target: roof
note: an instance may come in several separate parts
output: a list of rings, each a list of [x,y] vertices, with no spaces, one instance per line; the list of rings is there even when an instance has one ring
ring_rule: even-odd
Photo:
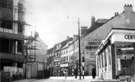
[[[61,46],[59,50],[63,48],[67,43],[73,40],[73,38],[71,37],[59,43],[55,44],[54,49],[57,45],[61,44]]]
[[[94,25],[89,28],[86,32],[86,35],[90,33],[96,29],[104,24],[109,20],[107,19],[98,19],[94,24]]]
[[[47,54],[49,54],[53,52],[53,48],[51,48],[47,50]]]

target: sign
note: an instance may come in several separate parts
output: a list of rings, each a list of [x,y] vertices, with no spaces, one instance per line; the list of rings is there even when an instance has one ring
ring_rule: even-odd
[[[66,64],[61,64],[60,67],[68,67],[68,63]]]
[[[124,34],[126,33],[114,33],[111,38],[111,43],[113,43],[117,41],[122,42],[135,42],[135,34],[131,33],[133,34],[128,33]]]

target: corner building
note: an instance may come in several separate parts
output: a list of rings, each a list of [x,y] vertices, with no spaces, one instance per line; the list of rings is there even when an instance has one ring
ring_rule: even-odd
[[[135,59],[135,44],[134,46],[135,40],[134,36],[135,34],[135,11],[134,13],[132,5],[126,5],[124,6],[124,10],[121,14],[117,14],[117,12],[114,17],[113,17],[106,23],[100,27],[96,30],[94,31],[97,32],[99,31],[103,33],[100,35],[104,35],[103,38],[103,39],[96,52],[96,63],[97,75],[103,79],[115,79],[127,76],[128,77],[133,76],[135,72],[134,69],[135,71],[134,57]],[[106,30],[106,32],[103,31]]]

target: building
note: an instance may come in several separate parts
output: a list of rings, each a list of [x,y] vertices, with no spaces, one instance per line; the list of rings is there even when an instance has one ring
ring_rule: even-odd
[[[98,49],[96,53],[98,55],[96,56],[97,72],[98,76],[104,79],[116,79],[121,77],[122,76],[133,76],[134,72],[134,41],[135,43],[134,39],[135,21],[135,11],[134,13],[132,5],[126,5],[124,6],[124,10],[121,14],[117,14],[113,17],[106,23],[100,27],[96,30],[94,31],[97,33],[101,35],[101,33],[99,33],[99,31],[102,32],[103,40]],[[106,29],[106,32],[103,30]]]
[[[18,73],[24,76],[25,66],[24,61],[25,63],[24,46],[24,27],[25,23],[24,18],[25,15],[24,0],[17,0],[19,1],[13,0],[0,0],[0,72],[9,72],[11,76],[14,74],[16,75]]]
[[[26,56],[27,60],[26,65],[26,77],[29,78],[34,78],[38,77],[38,75],[41,70],[43,73],[46,68],[47,70],[47,45],[43,42],[39,36],[40,35],[36,32],[34,37],[30,36],[26,38],[25,49],[26,47]]]
[[[95,65],[96,63],[95,57],[96,59],[95,53],[102,39],[103,39],[102,36],[103,33],[99,32],[101,31],[97,32],[101,34],[99,34],[95,33],[96,28],[97,29],[105,23],[107,22],[107,19],[98,19],[96,20],[94,16],[92,16],[91,21],[92,21],[91,26],[89,29],[82,34],[80,43],[81,47],[81,58],[83,58],[83,56],[85,61],[84,62],[84,75],[88,76],[92,74],[91,73],[92,65]]]
[[[47,54],[47,59],[48,61],[47,62],[50,69],[51,75],[56,76],[62,76],[63,70],[62,72],[61,66],[62,62],[63,62],[61,58],[61,57],[64,52],[63,50],[66,44],[70,41],[72,41],[73,38],[69,37],[67,37],[67,39],[54,45],[54,47],[47,50],[48,51]]]
[[[53,48],[51,48],[47,50],[47,65],[49,66],[50,76],[53,76],[53,68],[54,64],[53,63],[54,53]]]

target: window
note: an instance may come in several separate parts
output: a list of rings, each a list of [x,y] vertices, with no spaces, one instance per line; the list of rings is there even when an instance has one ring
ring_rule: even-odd
[[[7,9],[12,9],[13,7],[13,0],[0,0],[0,7],[9,8]]]
[[[19,23],[18,24],[18,32],[23,32],[23,25]]]
[[[2,20],[1,27],[4,28],[8,29],[12,29],[12,22],[9,20]]]

